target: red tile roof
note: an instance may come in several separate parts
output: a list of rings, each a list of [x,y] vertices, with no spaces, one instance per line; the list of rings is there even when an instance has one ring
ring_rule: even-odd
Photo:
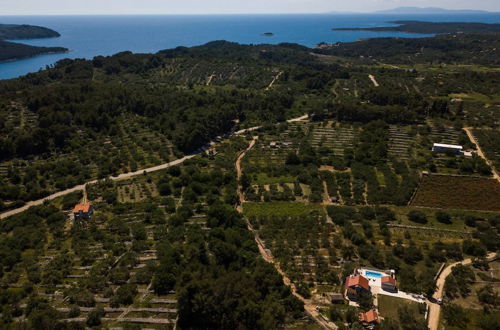
[[[80,213],[78,212],[88,213],[90,209],[90,203],[85,203],[87,204],[77,204],[73,209],[73,213]]]
[[[365,313],[360,313],[359,316],[359,321],[362,322],[370,323],[374,322],[378,322],[379,318],[378,314],[376,310],[371,310]]]
[[[347,288],[355,286],[358,286],[366,290],[369,290],[369,283],[368,279],[360,275],[355,275],[357,276],[350,275],[352,276],[348,276],[346,279],[345,287]]]
[[[385,283],[389,283],[395,286],[396,286],[396,280],[390,276],[384,276],[381,278],[381,282],[382,284]]]

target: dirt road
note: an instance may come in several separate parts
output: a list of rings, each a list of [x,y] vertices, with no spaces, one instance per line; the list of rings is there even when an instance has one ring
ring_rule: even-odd
[[[374,76],[370,74],[369,76],[368,74],[369,79],[371,80],[375,87],[379,87],[379,84],[376,79],[375,76]]]
[[[337,326],[333,323],[323,318],[323,317],[316,309],[316,305],[312,303],[312,301],[304,298],[298,293],[296,287],[281,268],[279,262],[275,261],[270,251],[265,247],[264,243],[260,238],[257,231],[253,227],[249,221],[245,218],[247,229],[253,234],[262,258],[267,262],[271,263],[282,277],[284,284],[291,288],[292,294],[303,302],[306,313],[320,326],[324,329],[330,330],[333,329],[337,329]],[[243,190],[243,188],[239,182],[242,175],[241,161],[245,156],[254,146],[259,137],[255,136],[245,151],[242,152],[238,157],[235,164],[238,182],[238,188],[239,204],[236,208],[239,213],[243,213],[243,204],[245,201]]]
[[[480,157],[484,159],[486,163],[490,166],[492,170],[493,176],[496,180],[500,182],[500,176],[496,169],[494,167],[492,163],[486,156],[483,152],[479,144],[472,131],[472,127],[466,127],[464,128],[463,128],[470,140],[476,145],[477,149],[477,153]]]
[[[267,90],[271,89],[273,85],[279,78],[283,73],[281,70],[273,79],[265,90],[267,91]]]
[[[45,201],[49,201],[77,191],[84,191],[86,185],[91,184],[97,183],[99,180],[93,180],[84,184],[78,185],[74,187],[55,193],[44,198],[35,201],[31,201],[27,203],[22,207],[1,213],[0,215],[0,219],[2,219],[25,211],[29,208],[33,206],[42,205]],[[165,164],[159,165],[154,167],[143,169],[138,171],[121,174],[115,177],[110,177],[111,180],[116,181],[126,180],[131,178],[142,174],[145,172],[153,172],[161,170],[173,166],[180,164],[186,160],[194,157],[197,154],[192,154]]]
[[[0,219],[2,219],[25,211],[33,206],[42,205],[45,201],[49,201],[77,191],[85,191],[85,185],[97,183],[99,180],[93,180],[83,184],[55,193],[38,200],[28,202],[23,206],[19,208],[0,213]],[[178,165],[204,151],[200,149],[198,152],[191,154],[179,159],[163,164],[149,168],[143,169],[133,172],[124,173],[114,177],[110,177],[111,180],[116,181],[126,180],[136,176],[142,175],[145,172],[153,172],[165,169],[172,166]],[[246,128],[233,133],[230,136],[245,134],[252,131],[260,129],[263,126],[255,126],[257,127]],[[287,122],[292,122],[307,119],[308,115],[307,114],[302,116],[288,120]],[[219,142],[212,141],[209,145],[215,145]]]
[[[436,282],[436,290],[432,297],[435,299],[442,299],[443,295],[444,286],[446,279],[450,274],[453,267],[459,264],[468,265],[472,263],[472,259],[469,258],[459,262],[454,263],[446,267],[441,273],[438,278]],[[429,308],[428,327],[432,330],[437,330],[439,325],[441,306],[436,303],[429,303]],[[496,253],[490,253],[487,257],[488,260],[492,260],[496,257]]]

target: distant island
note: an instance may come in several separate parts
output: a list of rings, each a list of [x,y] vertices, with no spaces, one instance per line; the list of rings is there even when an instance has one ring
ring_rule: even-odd
[[[0,24],[0,39],[6,40],[34,39],[43,38],[47,38],[60,37],[59,33],[53,30],[44,27],[27,25]]]
[[[403,32],[412,33],[435,34],[462,33],[500,33],[500,24],[473,23],[465,22],[434,22],[412,21],[394,21],[388,23],[397,24],[397,26],[379,27],[355,28],[334,28],[331,30],[340,31],[365,31],[388,32]]]
[[[7,41],[4,40],[15,40],[30,39],[49,38],[60,37],[59,33],[53,30],[44,27],[27,25],[0,24],[0,61],[16,60],[35,56],[45,54],[67,52],[68,48],[58,47],[40,47],[28,45]]]
[[[486,14],[492,12],[481,10],[457,9],[448,9],[433,7],[399,7],[387,10],[377,11],[373,13],[380,14],[450,14],[448,13],[457,14]]]
[[[265,36],[270,37],[274,36],[274,33],[270,32],[265,32],[267,33],[263,33],[262,36]]]

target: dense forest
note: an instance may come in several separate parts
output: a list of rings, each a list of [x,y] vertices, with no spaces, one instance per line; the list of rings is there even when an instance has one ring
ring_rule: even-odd
[[[500,52],[499,47],[498,34],[484,34],[480,35],[472,34],[455,34],[426,38],[379,38],[367,39],[357,42],[343,43],[339,43],[329,47],[321,47],[317,52],[321,54],[361,59],[360,62],[373,62],[373,59],[395,64],[474,64],[490,66],[499,65]]]

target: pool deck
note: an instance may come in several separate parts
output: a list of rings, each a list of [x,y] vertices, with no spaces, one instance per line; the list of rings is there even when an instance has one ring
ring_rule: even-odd
[[[387,291],[382,289],[381,277],[390,275],[382,271],[361,268],[359,271],[360,274],[368,279],[369,284],[372,295],[380,294],[395,297],[409,300],[414,301],[420,303],[425,302],[425,299],[419,296],[419,295],[407,293],[399,290],[397,292],[393,292]],[[365,274],[367,272],[371,272],[378,273],[383,275],[379,277],[373,277]]]

